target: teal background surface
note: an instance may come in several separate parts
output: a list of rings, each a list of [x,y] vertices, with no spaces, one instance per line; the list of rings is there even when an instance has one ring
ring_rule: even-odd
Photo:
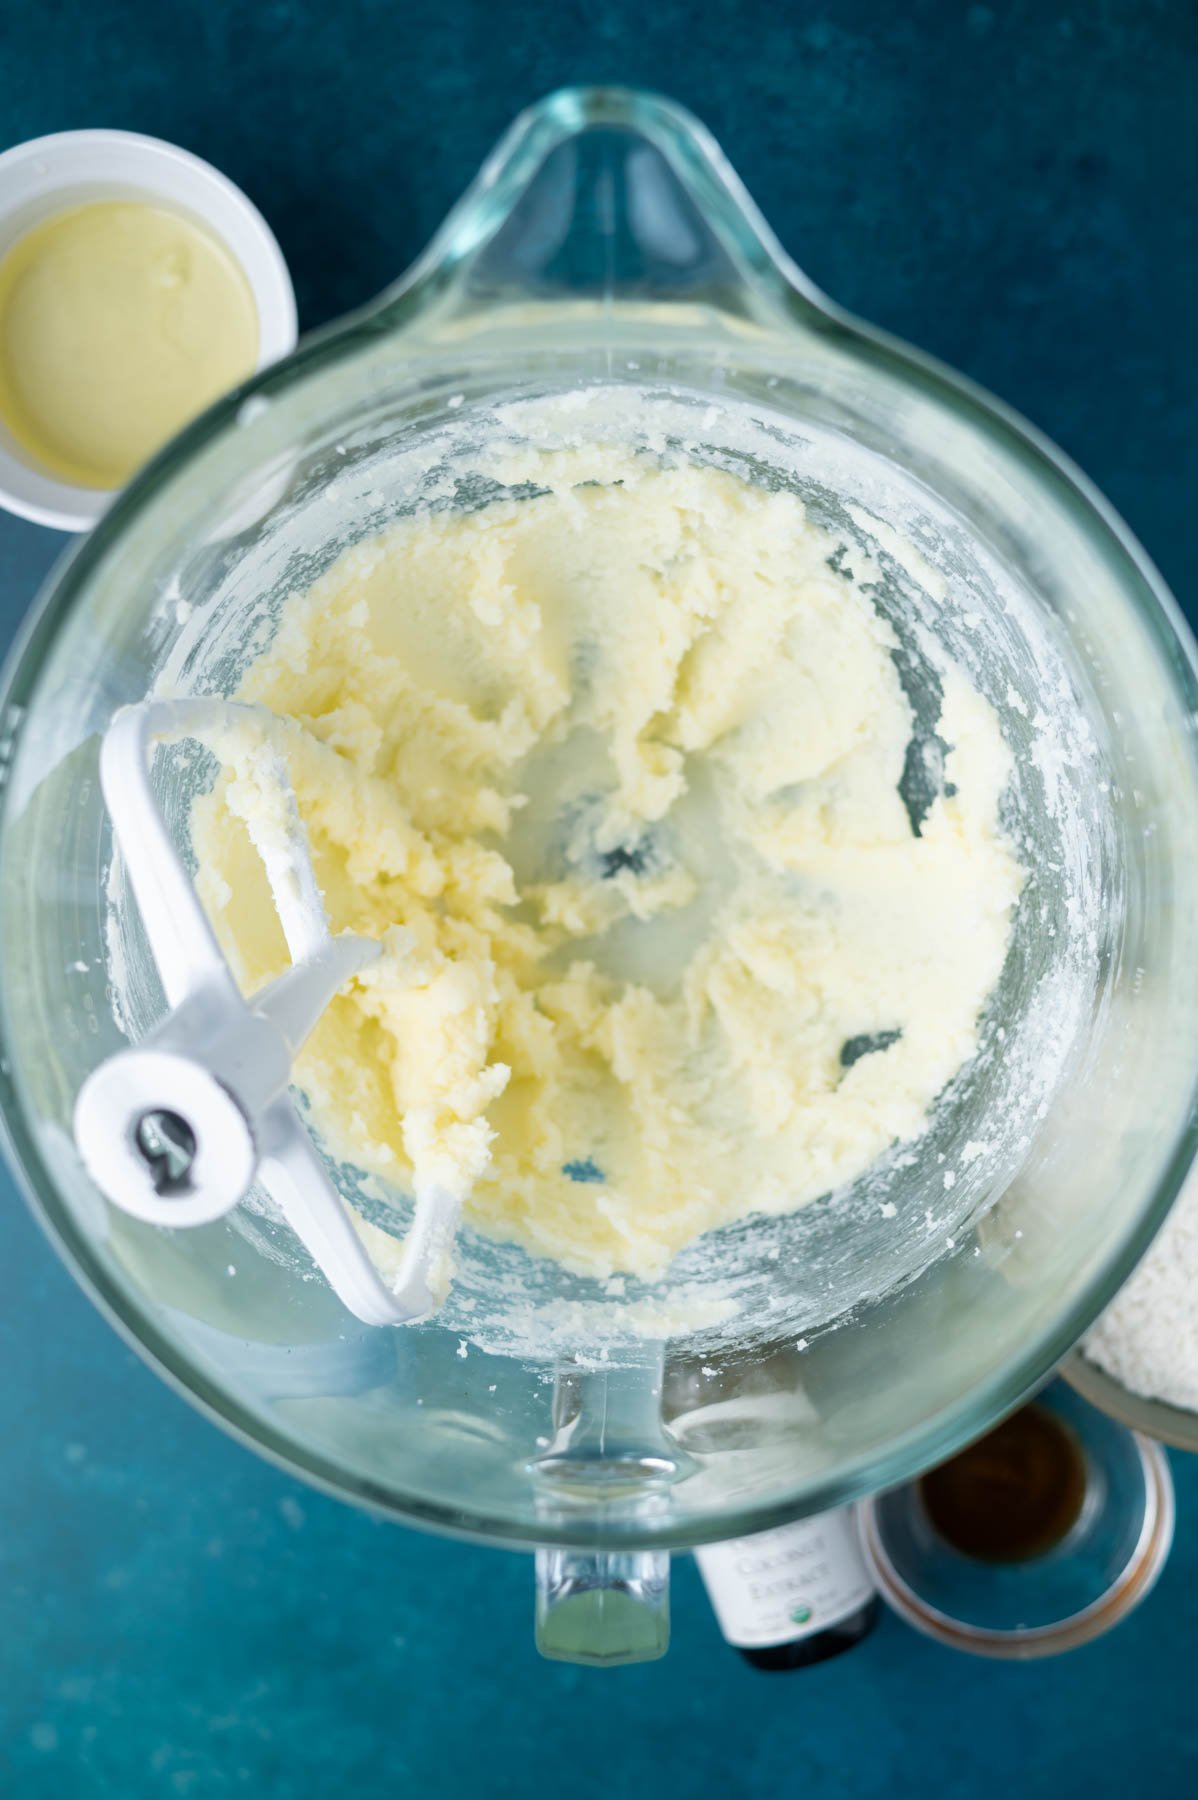
[[[1193,323],[1198,271],[1198,12],[1189,0],[1018,0],[993,6],[948,0],[712,0],[712,4],[485,0],[207,0],[45,0],[37,7],[0,0],[0,147],[52,130],[107,124],[163,135],[209,158],[247,189],[279,234],[308,328],[367,298],[415,256],[518,107],[564,81],[601,80],[652,86],[690,105],[712,129],[790,251],[836,299],[959,366],[1029,415],[1079,460],[1126,515],[1193,616],[1198,593],[1198,370]],[[1198,1787],[1198,1461],[1177,1457],[1178,1543],[1158,1589],[1137,1615],[1104,1641],[1055,1662],[1008,1668],[953,1656],[887,1618],[866,1645],[842,1660],[795,1676],[757,1675],[722,1645],[689,1559],[675,1569],[674,1647],[663,1664],[605,1674],[540,1663],[531,1645],[532,1569],[526,1557],[401,1532],[305,1490],[216,1433],[144,1369],[77,1292],[0,1173],[0,1794],[20,1800],[140,1800],[144,1797],[475,1796],[829,1796],[1183,1796]],[[64,541],[0,514],[0,631],[7,642]]]

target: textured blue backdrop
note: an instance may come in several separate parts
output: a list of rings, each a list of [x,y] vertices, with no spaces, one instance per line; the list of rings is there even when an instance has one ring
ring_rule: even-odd
[[[415,255],[518,106],[565,80],[616,80],[657,87],[690,104],[712,127],[786,244],[834,297],[965,369],[1044,426],[1098,480],[1146,542],[1185,604],[1195,600],[1198,371],[1191,318],[1198,265],[1198,13],[1189,0],[904,0],[657,1],[497,0],[250,0],[42,0],[37,8],[0,0],[0,146],[51,130],[106,123],[165,135],[209,158],[245,187],[274,225],[293,270],[305,327],[369,296]],[[722,1647],[689,1562],[676,1571],[675,1646],[664,1664],[605,1675],[540,1664],[531,1648],[531,1572],[524,1558],[417,1537],[353,1514],[283,1478],[204,1424],[136,1362],[76,1292],[0,1175],[0,1574],[0,1792],[26,1800],[251,1794],[295,1800],[332,1792],[504,1796],[557,1782],[575,1800],[623,1793],[925,1796],[1191,1794],[1198,1776],[1198,1460],[1180,1466],[1179,1546],[1156,1594],[1117,1634],[1056,1664],[1005,1669],[954,1657],[889,1621],[852,1657],[798,1677],[758,1677]],[[10,636],[62,542],[0,515],[0,630]]]

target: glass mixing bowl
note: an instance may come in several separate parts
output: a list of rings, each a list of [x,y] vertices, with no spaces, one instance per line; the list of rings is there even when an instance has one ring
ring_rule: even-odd
[[[1082,477],[1029,428],[962,379],[838,312],[790,264],[703,129],[673,106],[637,93],[559,93],[518,120],[427,252],[395,290],[211,409],[141,475],[52,579],[9,663],[2,713],[0,1099],[13,1157],[37,1212],[89,1291],[158,1369],[221,1423],[301,1475],[401,1519],[526,1547],[540,1546],[542,1641],[558,1654],[649,1655],[664,1642],[666,1550],[747,1534],[905,1480],[978,1434],[1039,1384],[1113,1295],[1163,1218],[1195,1151],[1198,889],[1194,647],[1171,599],[1138,547]],[[851,555],[867,548],[924,750],[934,741],[939,698],[919,634],[935,631],[995,706],[1016,759],[1007,819],[1030,874],[980,1053],[940,1103],[915,1154],[890,1156],[863,1181],[788,1218],[750,1219],[688,1251],[657,1289],[616,1298],[518,1250],[465,1234],[451,1302],[430,1323],[388,1332],[358,1328],[270,1213],[252,1205],[195,1230],[159,1230],[108,1208],[84,1174],[70,1134],[74,1098],[91,1068],[158,1017],[163,1000],[122,888],[96,774],[99,741],[115,710],[164,677],[202,693],[232,690],[254,631],[351,542],[415,506],[485,503],[469,458],[486,441],[550,441],[564,430],[636,439],[647,455],[685,454],[795,492]],[[195,778],[185,767],[162,792],[178,822]],[[553,397],[585,392],[571,428]]]

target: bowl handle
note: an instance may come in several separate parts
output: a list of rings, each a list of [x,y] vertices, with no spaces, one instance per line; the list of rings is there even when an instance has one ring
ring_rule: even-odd
[[[664,1348],[659,1344],[624,1345],[611,1364],[595,1366],[564,1357],[556,1369],[553,1416],[554,1434],[530,1466],[536,1487],[538,1516],[560,1541],[536,1551],[536,1645],[546,1658],[606,1667],[651,1660],[664,1655],[669,1643],[669,1552],[652,1542],[670,1513],[670,1489],[695,1471],[694,1461],[673,1440],[660,1419]]]

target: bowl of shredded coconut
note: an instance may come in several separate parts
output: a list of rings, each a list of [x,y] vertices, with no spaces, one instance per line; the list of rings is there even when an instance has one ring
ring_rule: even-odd
[[[1198,1172],[1192,1171],[1165,1223],[1133,1274],[1062,1371],[1082,1396],[1122,1423],[1175,1447],[1198,1451]]]

